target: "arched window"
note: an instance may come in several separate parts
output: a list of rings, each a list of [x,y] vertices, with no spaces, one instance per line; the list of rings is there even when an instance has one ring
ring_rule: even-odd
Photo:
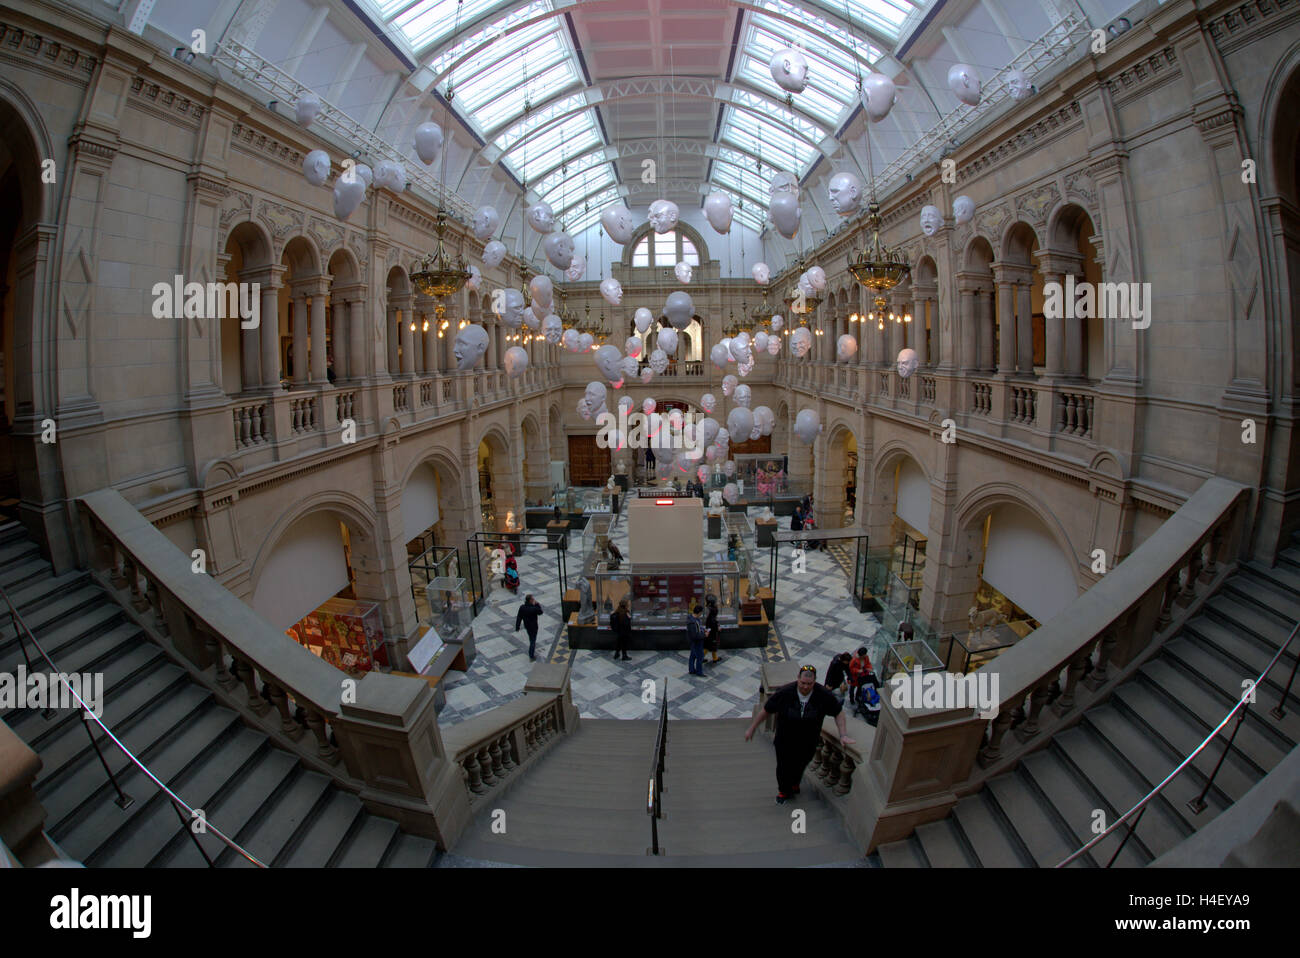
[[[690,238],[674,230],[663,234],[648,233],[638,242],[633,251],[632,267],[671,267],[683,261],[694,267],[700,265],[698,251]]]

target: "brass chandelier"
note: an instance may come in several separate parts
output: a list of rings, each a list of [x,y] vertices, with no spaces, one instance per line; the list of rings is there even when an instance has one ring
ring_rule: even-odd
[[[850,257],[848,267],[857,282],[874,293],[874,309],[868,313],[865,322],[876,322],[882,330],[886,318],[893,322],[911,322],[910,313],[896,314],[887,308],[886,293],[896,287],[902,280],[910,275],[910,267],[901,251],[881,243],[880,237],[881,219],[878,205],[875,200],[873,182],[873,196],[869,205],[866,226],[873,232],[870,247],[855,251]]]
[[[807,316],[812,313],[823,300],[814,290],[810,295],[801,291],[798,280],[804,271],[804,259],[801,255],[797,260],[795,266],[798,274],[783,300],[789,312],[801,316],[801,325],[807,325]]]
[[[445,317],[447,306],[441,300],[459,292],[470,278],[470,274],[462,257],[458,256],[453,261],[444,244],[445,215],[441,208],[438,213],[435,227],[438,239],[437,248],[433,254],[415,262],[411,271],[411,280],[423,294],[440,300],[434,307],[439,320]]]
[[[749,313],[749,317],[756,326],[763,326],[770,322],[775,313],[768,303],[768,293],[766,285],[763,290],[763,299],[761,304],[755,306]]]

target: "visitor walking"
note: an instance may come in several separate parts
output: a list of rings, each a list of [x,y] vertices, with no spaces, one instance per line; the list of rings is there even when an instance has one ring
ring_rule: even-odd
[[[538,620],[544,610],[531,594],[527,594],[517,613],[515,631],[518,632],[522,624],[529,637],[529,660],[535,660],[535,648],[538,630]]]
[[[824,717],[831,716],[835,718],[841,744],[850,745],[855,742],[846,735],[846,720],[841,705],[825,687],[816,683],[816,668],[805,664],[799,670],[797,681],[774,691],[744,734],[747,742],[768,714],[776,716],[775,748],[777,755],[776,773],[778,784],[777,804],[783,804],[799,792],[802,774],[815,752],[820,740]]]
[[[718,623],[718,615],[717,600],[715,596],[711,594],[706,597],[707,608],[705,620],[706,640],[706,647],[712,655],[712,662],[716,663],[721,660],[718,654],[720,642],[720,631]]]
[[[611,627],[614,633],[616,645],[614,659],[630,660],[627,650],[631,634],[631,619],[628,599],[623,599],[619,603],[610,621]]]
[[[801,532],[803,529],[803,521],[804,515],[802,506],[797,504],[792,512],[790,526],[790,530],[796,532]],[[801,540],[794,540],[794,550],[801,550],[803,545]]]
[[[697,603],[687,617],[687,630],[690,649],[688,664],[688,671],[690,675],[703,676],[703,652],[705,633],[700,618],[702,607]]]
[[[828,667],[826,675],[825,686],[843,706],[848,687],[852,657],[847,651],[833,657]]]

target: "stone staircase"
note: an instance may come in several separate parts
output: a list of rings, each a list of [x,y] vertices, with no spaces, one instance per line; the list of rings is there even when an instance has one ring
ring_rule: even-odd
[[[56,577],[18,523],[0,524],[0,584],[60,671],[104,673],[104,722],[160,780],[253,855],[269,865],[320,867],[428,866],[437,854],[433,841],[402,832],[393,821],[370,814],[355,796],[321,773],[306,769],[192,680],[81,570]],[[34,709],[5,709],[0,716],[41,758],[43,766],[34,788],[48,815],[44,829],[69,856],[91,867],[201,866],[205,864],[169,800],[109,742],[102,741],[104,756],[133,804],[123,811],[115,802],[115,793],[74,710],[55,711],[48,720]],[[0,672],[13,672],[25,660],[8,624],[0,630]],[[218,865],[253,867],[212,835],[199,837]],[[32,669],[49,670],[37,660]]]
[[[575,733],[559,744],[503,796],[486,798],[455,850],[456,855],[484,861],[523,865],[680,867],[685,866],[862,865],[862,855],[844,831],[838,812],[822,800],[806,775],[801,801],[775,805],[775,758],[770,738],[760,733],[748,745],[743,738],[748,719],[670,721],[663,798],[665,817],[659,824],[659,840],[667,855],[650,857],[650,819],[645,810],[655,722],[583,719]],[[805,812],[806,832],[796,834],[792,828],[794,810]],[[504,833],[493,832],[494,811],[504,811]]]
[[[1241,696],[1244,681],[1259,675],[1300,618],[1300,542],[1294,539],[1272,568],[1248,562],[1229,578],[1189,623],[1105,701],[1009,771],[991,778],[979,792],[960,799],[947,819],[919,826],[909,838],[878,847],[879,858],[886,867],[1052,867],[1093,837],[1094,810],[1102,809],[1108,826],[1166,777],[1213,729]],[[1115,866],[1145,866],[1214,819],[1268,773],[1300,742],[1300,713],[1293,698],[1285,719],[1275,720],[1267,712],[1278,704],[1295,659],[1295,642],[1262,686],[1205,800],[1207,807],[1197,816],[1186,803],[1200,793],[1220,757],[1232,724],[1148,806],[1135,832],[1115,861]],[[1126,830],[1122,827],[1072,865],[1105,865],[1119,847]]]

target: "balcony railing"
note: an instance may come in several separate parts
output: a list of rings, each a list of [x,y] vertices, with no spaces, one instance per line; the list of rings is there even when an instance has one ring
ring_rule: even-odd
[[[1036,423],[1037,399],[1037,392],[1034,387],[1013,385],[1010,390],[1011,398],[1011,407],[1008,413],[1008,421],[1028,425]]]
[[[1095,397],[1090,393],[1072,391],[1057,393],[1058,414],[1056,426],[1057,432],[1090,440],[1093,436],[1093,418]]]

